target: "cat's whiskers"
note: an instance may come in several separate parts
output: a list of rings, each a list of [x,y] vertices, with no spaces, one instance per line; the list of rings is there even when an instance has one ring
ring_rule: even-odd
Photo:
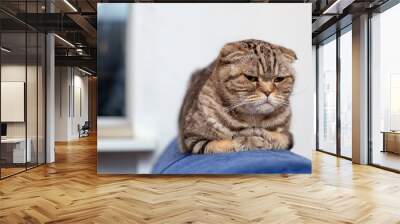
[[[238,103],[224,108],[225,111],[228,112],[229,112],[238,107],[248,104],[253,103],[258,101],[258,99],[256,99],[248,98]]]
[[[229,112],[238,107],[249,103],[250,102],[243,101],[239,103],[234,105],[229,106],[224,108],[224,111]]]
[[[259,96],[257,95],[252,95],[250,96],[249,96],[245,99],[248,100],[258,100]]]
[[[282,100],[279,104],[282,106],[290,106],[290,102],[286,100]]]

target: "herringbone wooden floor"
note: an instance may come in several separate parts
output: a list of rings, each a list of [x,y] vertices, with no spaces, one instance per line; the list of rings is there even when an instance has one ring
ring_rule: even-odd
[[[351,162],[320,153],[314,153],[313,175],[297,175],[211,176],[100,176],[96,175],[96,139],[92,137],[80,141],[67,144],[57,144],[56,163],[40,167],[7,179],[0,181],[0,223],[174,223],[353,223],[400,223],[400,175],[367,166],[352,165]]]

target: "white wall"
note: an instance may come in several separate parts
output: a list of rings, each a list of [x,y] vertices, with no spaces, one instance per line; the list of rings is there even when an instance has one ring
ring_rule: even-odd
[[[77,70],[75,70],[73,86],[74,86],[74,96],[72,96],[74,99],[74,108],[71,110],[76,112],[72,113],[71,128],[72,126],[71,133],[72,138],[76,138],[79,137],[79,133],[77,128],[78,124],[81,126],[83,125],[85,121],[88,121],[88,77],[86,76],[82,76],[82,73]],[[81,112],[79,111],[82,110]]]
[[[75,68],[67,67],[56,67],[55,96],[55,120],[56,125],[55,130],[55,141],[67,141],[79,138],[78,137],[78,124],[83,125],[88,119],[88,78],[81,72]],[[82,105],[82,115],[79,111],[79,105]],[[80,98],[81,103],[78,102]],[[79,99],[79,93],[81,96]]]
[[[24,83],[26,86],[26,99],[24,100],[24,96],[20,98],[23,102],[13,102],[21,105],[18,107],[5,106],[1,107],[2,112],[13,113],[19,114],[19,117],[23,117],[19,122],[7,122],[7,137],[16,137],[20,138],[25,136],[29,139],[32,159],[36,162],[36,158],[38,158],[40,163],[44,163],[45,144],[44,140],[45,128],[44,106],[45,95],[44,97],[45,90],[43,89],[44,83],[44,74],[41,66],[36,66],[15,63],[11,64],[3,64],[1,67],[1,82],[20,82],[20,84]],[[6,89],[2,89],[2,99],[5,98],[9,98],[7,92],[3,92]],[[24,87],[20,88],[18,93],[24,95]],[[26,120],[23,118],[26,111]]]
[[[68,139],[68,111],[68,90],[69,80],[68,71],[68,67],[56,67],[55,70],[55,141],[67,141]]]
[[[28,72],[32,72],[34,67],[30,66],[26,67],[25,65],[11,64],[1,65],[1,81],[4,82],[22,82],[26,83],[26,70],[27,68]],[[25,136],[25,128],[24,121],[20,122],[12,122],[8,124],[8,129],[15,133],[14,136],[21,137],[21,136]],[[3,114],[5,112],[2,110],[6,110],[9,108],[1,108]],[[22,113],[24,114],[24,107],[20,109],[22,109]],[[2,98],[6,97],[8,96],[2,96]]]
[[[27,112],[28,124],[25,122],[7,122],[7,135],[10,137],[25,137],[25,126],[28,125],[28,136],[34,132],[34,130],[36,134],[36,121],[37,117],[35,111],[36,113],[36,88],[27,88],[27,105],[32,107],[31,108],[27,108]],[[1,66],[1,81],[8,82],[14,82],[14,81],[26,83],[26,72],[28,72],[28,79],[30,87],[35,86],[36,84],[36,80],[32,80],[31,74],[36,74],[36,66],[28,66],[16,64],[7,64]],[[7,110],[7,108],[1,108],[1,110]],[[24,110],[24,108],[21,109]]]
[[[1,68],[1,81],[12,81],[25,82],[26,70],[26,69],[31,70],[32,68],[31,66],[25,67],[25,65],[13,64],[10,64],[6,65],[2,65]],[[7,136],[10,137],[25,137],[25,132],[26,123],[24,122],[10,122],[12,123],[7,123]],[[1,108],[1,110],[5,110],[8,108]]]
[[[295,145],[293,151],[311,159],[311,150],[315,147],[314,122],[314,108],[315,76],[313,72],[311,57],[311,4],[136,4],[132,5],[132,17],[129,22],[128,40],[130,48],[128,58],[128,73],[132,78],[129,88],[133,91],[130,99],[133,106],[133,113],[134,133],[136,137],[151,138],[158,140],[159,146],[156,153],[156,157],[170,140],[177,135],[177,118],[188,79],[194,70],[208,65],[217,56],[220,49],[225,43],[250,38],[260,39],[285,46],[294,50],[299,58],[295,65],[297,72],[296,86],[292,98],[292,107],[293,111],[292,130],[295,140]]]

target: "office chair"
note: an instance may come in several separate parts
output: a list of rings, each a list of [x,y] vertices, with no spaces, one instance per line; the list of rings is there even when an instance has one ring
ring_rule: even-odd
[[[89,121],[85,121],[85,122],[82,126],[81,128],[79,124],[78,126],[79,134],[79,138],[82,137],[87,137],[89,135],[89,131],[90,127]]]

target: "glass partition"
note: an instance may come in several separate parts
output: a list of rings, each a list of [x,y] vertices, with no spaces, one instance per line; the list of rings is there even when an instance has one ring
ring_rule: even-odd
[[[27,75],[26,73],[27,79],[26,83],[27,95],[26,99],[27,121],[27,150],[30,151],[30,160],[27,164],[28,169],[29,168],[37,165],[38,153],[37,154],[38,146],[37,135],[38,119],[37,121],[38,113],[37,109],[38,101],[37,103],[38,93],[37,83],[38,75],[38,55],[37,57],[38,50],[37,48],[38,36],[36,32],[30,32],[30,30],[27,34]]]
[[[0,177],[1,179],[39,165],[45,163],[45,69],[45,61],[46,57],[45,46],[45,35],[38,30],[12,17],[12,14],[5,14],[0,11],[0,45],[1,49],[0,66],[1,95],[0,100],[1,139],[0,150]],[[26,5],[27,1],[18,1],[17,13],[39,13],[43,12],[44,1],[31,1]],[[15,6],[15,2],[1,2],[0,6]]]
[[[11,32],[7,33],[3,32],[1,35],[1,45],[2,49],[1,64],[1,123],[2,127],[1,148],[1,156],[2,166],[1,175],[4,177],[26,170],[26,162],[31,162],[31,152],[26,140],[26,108],[25,104],[26,94],[26,80],[27,68],[26,63],[27,59],[26,36],[26,32]]]
[[[27,108],[26,106],[27,114],[27,142],[28,146],[26,150],[31,151],[31,161],[27,165],[28,168],[34,167],[39,164],[39,160],[42,156],[43,152],[39,153],[39,108],[41,105],[39,102],[39,78],[40,74],[43,70],[41,69],[41,61],[45,52],[42,51],[44,35],[39,33],[36,29],[27,27],[27,96],[26,100]],[[39,1],[26,2],[28,3],[26,11],[29,13],[42,13],[44,3]],[[39,17],[33,17],[33,20],[38,20]],[[42,92],[44,87],[42,86]],[[38,23],[38,21],[33,22]]]

